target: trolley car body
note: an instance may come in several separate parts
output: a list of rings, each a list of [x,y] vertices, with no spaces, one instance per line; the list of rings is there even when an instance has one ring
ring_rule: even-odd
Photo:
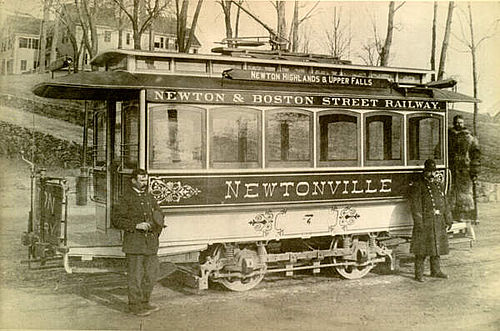
[[[112,228],[113,207],[135,167],[146,169],[150,176],[149,189],[167,215],[167,227],[160,237],[160,254],[178,262],[180,256],[200,259],[200,273],[196,276],[202,289],[210,278],[234,290],[244,290],[255,286],[266,272],[281,271],[292,274],[294,270],[310,268],[317,272],[324,266],[333,266],[346,278],[361,278],[377,263],[392,258],[390,239],[411,234],[412,220],[405,196],[409,183],[428,158],[435,158],[441,180],[447,183],[447,110],[450,102],[476,102],[470,97],[426,85],[430,70],[361,66],[329,58],[289,57],[277,54],[275,59],[252,52],[224,55],[203,55],[116,50],[100,54],[91,63],[102,71],[70,75],[34,87],[35,94],[46,97],[93,100],[94,132],[93,174],[97,229],[110,237],[118,232]],[[112,244],[66,245],[65,257],[122,256],[119,240]]]

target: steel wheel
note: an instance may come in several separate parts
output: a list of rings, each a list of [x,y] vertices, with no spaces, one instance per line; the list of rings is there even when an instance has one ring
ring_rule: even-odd
[[[253,288],[261,282],[264,277],[267,267],[264,262],[259,268],[250,273],[247,277],[242,271],[241,276],[225,277],[219,279],[218,281],[226,288],[232,291],[245,291],[249,290]],[[250,259],[257,263],[259,260],[257,250],[253,249],[246,248],[235,252],[234,257],[235,261],[238,266],[241,266],[243,259]],[[224,247],[219,245],[218,250],[219,256],[225,255],[223,251]],[[224,267],[222,270],[224,271]]]
[[[374,266],[372,263],[367,265],[359,266],[354,265],[350,265],[336,266],[334,268],[343,278],[348,279],[358,279],[363,277],[367,275],[371,270]],[[340,237],[336,237],[333,242],[333,248],[335,249],[343,243],[343,239]],[[333,257],[333,263],[339,263],[345,260],[340,257]]]

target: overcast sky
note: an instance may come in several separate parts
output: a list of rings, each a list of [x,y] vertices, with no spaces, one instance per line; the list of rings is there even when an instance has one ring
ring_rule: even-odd
[[[345,23],[350,27],[352,41],[348,59],[357,64],[363,64],[360,54],[361,45],[373,36],[372,22],[376,22],[380,36],[384,38],[387,18],[388,1],[363,2],[359,1],[321,1],[313,17],[301,25],[310,31],[310,52],[325,53],[325,31],[331,24],[333,8],[337,7],[345,18]],[[396,12],[394,34],[390,60],[390,66],[409,67],[429,70],[433,8],[433,1],[408,1]],[[479,77],[479,98],[484,101],[480,105],[480,111],[494,114],[500,110],[500,82],[497,77],[500,73],[500,24],[494,34],[491,27],[500,19],[500,1],[473,1],[472,6],[476,41],[487,35],[494,35],[482,42],[477,54]],[[458,0],[454,15],[452,28],[455,34],[451,38],[446,67],[446,77],[452,77],[458,81],[458,91],[472,96],[472,81],[471,56],[457,38],[461,36],[462,27],[468,33],[465,17],[467,8],[467,2]],[[207,53],[212,48],[221,45],[216,43],[225,37],[223,15],[220,5],[213,0],[204,0],[196,32],[202,44],[202,52]],[[267,24],[276,30],[276,14],[270,1],[248,1],[248,7]],[[40,17],[40,0],[4,0],[5,8],[9,10],[21,10]],[[267,31],[242,12],[240,36],[268,35]],[[440,1],[438,23],[438,51],[442,42],[448,2]],[[286,9],[288,25],[293,11],[293,1],[288,1]],[[300,1],[306,6],[301,9],[301,16],[317,1]],[[469,110],[473,108],[460,104],[458,108]],[[191,10],[194,9],[196,1],[192,0]]]

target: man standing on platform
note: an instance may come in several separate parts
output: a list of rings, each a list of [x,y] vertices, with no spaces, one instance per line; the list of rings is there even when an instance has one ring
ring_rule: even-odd
[[[410,184],[409,198],[414,224],[410,250],[415,256],[415,280],[423,283],[424,264],[426,256],[430,256],[430,276],[438,278],[448,278],[448,276],[441,271],[440,262],[440,256],[448,254],[449,250],[447,231],[447,227],[451,226],[452,222],[451,214],[448,208],[446,198],[440,183],[435,178],[436,166],[434,160],[430,159],[425,161],[423,176],[417,181]]]
[[[130,313],[140,316],[146,316],[160,308],[150,304],[150,297],[154,286],[157,280],[159,265],[157,254],[159,246],[159,236],[164,226],[164,217],[156,201],[147,191],[148,181],[148,174],[143,169],[137,169],[132,172],[131,185],[127,187],[120,201],[114,210],[113,226],[124,231],[123,238],[123,251],[126,255],[128,266],[128,296]]]
[[[456,115],[453,119],[453,128],[449,128],[449,143],[448,147],[449,162],[449,166],[451,173],[451,178],[450,203],[454,220],[458,222],[462,221],[466,222],[469,235],[475,240],[475,235],[471,223],[477,223],[477,209],[475,191],[477,178],[479,173],[480,161],[480,153],[478,141],[464,125],[464,118],[460,115]]]

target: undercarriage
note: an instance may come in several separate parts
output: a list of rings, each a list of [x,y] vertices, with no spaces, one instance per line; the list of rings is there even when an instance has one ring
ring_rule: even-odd
[[[332,237],[322,237],[305,240],[301,239],[285,240],[279,242],[227,243],[213,245],[200,256],[200,272],[197,280],[199,289],[207,289],[209,281],[222,284],[225,288],[235,291],[246,291],[256,286],[264,278],[265,274],[282,272],[291,277],[295,271],[312,269],[313,274],[319,273],[321,268],[333,268],[343,277],[347,279],[357,279],[365,276],[379,263],[390,261],[392,267],[393,263],[392,250],[381,244],[381,234],[358,234],[356,235],[344,235]]]

